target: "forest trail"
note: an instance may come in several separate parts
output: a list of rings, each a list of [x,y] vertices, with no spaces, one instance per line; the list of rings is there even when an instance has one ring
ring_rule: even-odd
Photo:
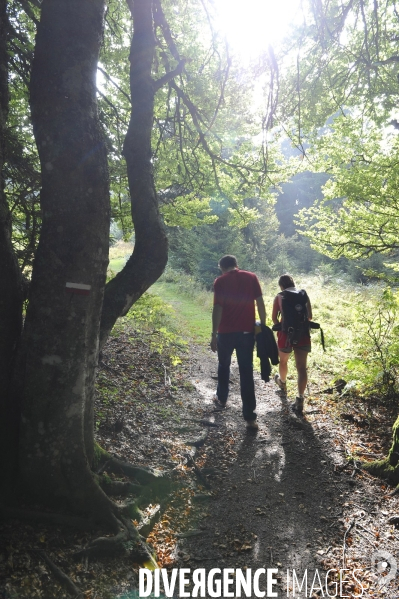
[[[368,478],[360,478],[353,466],[349,467],[345,454],[336,437],[333,423],[318,417],[322,413],[305,403],[305,419],[297,418],[290,409],[291,400],[279,397],[274,382],[265,383],[255,374],[259,432],[247,431],[242,417],[237,363],[232,365],[230,393],[226,409],[216,410],[211,399],[216,386],[217,357],[209,351],[203,350],[194,357],[192,381],[202,397],[200,401],[204,416],[214,416],[219,428],[212,428],[196,459],[205,458],[205,465],[223,469],[219,476],[210,478],[214,497],[207,502],[205,516],[201,521],[201,535],[179,541],[177,551],[182,567],[201,568],[250,568],[254,571],[260,568],[278,568],[279,596],[322,596],[319,579],[326,595],[325,572],[330,569],[348,568],[341,596],[355,594],[365,597],[398,597],[394,583],[377,589],[378,577],[372,567],[373,555],[382,550],[398,556],[398,536],[387,523],[387,519],[397,507],[397,498],[383,496],[378,481]],[[292,594],[292,572],[294,568],[300,584],[307,570],[307,592]],[[356,575],[362,585],[356,583],[352,574],[353,568],[360,568]],[[224,449],[216,441],[221,436],[225,438]],[[332,581],[328,591],[333,597],[335,587]],[[345,532],[346,536],[345,558],[343,552]],[[386,530],[375,533],[376,526]]]

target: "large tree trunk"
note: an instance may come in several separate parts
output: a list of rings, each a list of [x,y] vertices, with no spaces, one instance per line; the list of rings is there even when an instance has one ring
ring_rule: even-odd
[[[148,0],[127,0],[132,13],[134,28],[130,56],[130,83],[132,103],[131,117],[124,145],[124,154],[127,166],[131,202],[132,218],[135,230],[135,245],[133,253],[122,271],[115,276],[106,286],[101,326],[100,346],[104,344],[117,318],[127,313],[131,306],[161,275],[167,262],[167,237],[160,218],[153,174],[151,143],[151,135],[153,124],[156,84],[151,75],[155,44],[152,9],[152,2]]]
[[[98,121],[96,101],[96,70],[102,33],[104,6],[103,0],[43,0],[31,77],[31,104],[34,132],[41,162],[42,176],[41,204],[42,208],[42,230],[34,265],[24,332],[17,373],[21,391],[22,409],[20,444],[20,470],[22,480],[33,496],[105,519],[111,505],[93,478],[90,469],[93,446],[93,390],[95,369],[98,358],[99,327],[108,260],[109,226],[110,213],[106,151]]]
[[[6,132],[9,101],[8,86],[8,70],[7,37],[8,26],[7,15],[7,0],[0,0],[0,257],[0,279],[1,283],[0,304],[0,460],[2,477],[16,469],[13,458],[16,454],[16,445],[18,421],[18,412],[9,400],[10,381],[17,343],[20,336],[22,324],[22,278],[13,249],[11,241],[11,217],[4,192],[5,184],[3,173],[3,168],[6,157]]]
[[[117,532],[121,525],[118,508],[103,492],[91,470],[94,450],[93,403],[95,370],[98,360],[100,327],[108,259],[110,209],[106,153],[98,120],[96,101],[96,70],[101,39],[104,0],[43,0],[31,76],[31,106],[33,127],[41,164],[42,178],[41,200],[42,227],[34,264],[23,333],[19,343],[13,377],[13,394],[20,417],[19,446],[19,479],[25,495],[58,509],[69,509],[101,522]],[[152,4],[149,0],[128,0],[135,21],[131,55],[131,68],[133,107],[125,148],[136,238],[135,250],[126,268],[107,288],[107,299],[103,313],[102,341],[106,338],[114,323],[161,274],[167,261],[167,239],[159,215],[152,168],[151,135],[156,84],[151,77],[155,40],[153,31]],[[136,555],[148,556],[148,551],[130,524],[124,521],[122,537],[117,535],[120,543],[128,538],[136,542]],[[20,337],[17,326],[14,342]]]

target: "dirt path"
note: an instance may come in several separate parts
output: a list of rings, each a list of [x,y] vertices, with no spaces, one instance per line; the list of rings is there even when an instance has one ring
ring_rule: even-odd
[[[209,351],[197,351],[192,368],[192,381],[198,391],[204,416],[214,416],[219,428],[213,428],[195,459],[204,466],[219,469],[217,476],[209,477],[213,498],[197,508],[199,536],[179,540],[177,551],[181,567],[204,568],[208,571],[212,568],[278,568],[278,596],[326,596],[325,572],[330,569],[348,568],[342,596],[350,595],[398,597],[397,582],[393,581],[380,588],[378,574],[371,564],[375,558],[377,566],[385,557],[373,556],[376,552],[387,551],[393,556],[399,556],[398,532],[386,521],[398,510],[397,499],[384,495],[379,482],[359,474],[353,466],[349,467],[343,449],[337,440],[342,433],[333,422],[326,420],[313,406],[305,405],[305,418],[299,419],[291,411],[290,402],[279,396],[273,382],[265,384],[256,373],[256,389],[259,432],[248,432],[242,418],[237,364],[233,364],[231,376],[231,390],[226,410],[215,411],[211,398],[215,388],[216,357]],[[292,569],[300,580],[308,573],[307,592],[292,594]],[[334,570],[330,577],[329,594],[341,596],[341,591],[332,583],[337,577]],[[355,574],[361,584],[355,582],[352,572],[355,567],[361,569]],[[345,557],[342,551],[346,532]],[[391,561],[384,574],[395,564]],[[323,587],[321,592],[317,571]]]

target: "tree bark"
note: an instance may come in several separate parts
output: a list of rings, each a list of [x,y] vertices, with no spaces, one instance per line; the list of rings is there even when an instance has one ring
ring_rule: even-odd
[[[16,347],[21,333],[22,323],[22,306],[23,296],[22,279],[11,241],[11,217],[5,193],[5,185],[3,169],[6,158],[6,139],[8,110],[9,106],[7,37],[8,31],[7,6],[6,0],[0,0],[0,257],[0,279],[1,283],[0,304],[0,460],[3,476],[13,470],[13,464],[12,456],[16,455],[17,430],[18,426],[18,413],[9,399],[12,365],[15,358]]]
[[[110,215],[107,158],[97,114],[96,95],[96,70],[102,34],[104,7],[104,0],[43,0],[31,76],[31,104],[33,128],[41,162],[42,178],[41,202],[42,212],[42,229],[33,269],[23,340],[18,363],[19,394],[21,399],[20,472],[27,489],[37,498],[68,506],[76,512],[91,513],[100,520],[107,519],[112,524],[114,519],[110,514],[110,503],[95,481],[89,469],[94,449],[93,434],[93,387],[98,354],[99,327],[108,260],[109,228]]]
[[[396,486],[399,485],[399,415],[393,426],[392,444],[387,457],[383,460],[378,460],[363,464],[363,468],[373,475],[385,479],[391,484]]]
[[[135,245],[133,253],[122,271],[115,276],[106,286],[101,324],[100,347],[104,344],[117,318],[127,313],[131,306],[161,275],[167,262],[167,237],[160,218],[153,174],[151,140],[154,112],[154,100],[156,89],[156,83],[151,75],[155,45],[155,38],[153,25],[152,4],[151,0],[127,0],[132,13],[134,28],[130,54],[130,83],[132,103],[131,117],[124,144],[124,155],[126,160],[131,201],[131,210],[135,231]]]

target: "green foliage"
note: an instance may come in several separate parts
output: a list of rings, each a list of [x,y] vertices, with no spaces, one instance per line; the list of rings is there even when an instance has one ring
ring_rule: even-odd
[[[30,121],[29,94],[28,86],[30,74],[30,65],[33,55],[35,28],[34,19],[38,18],[40,11],[35,5],[26,6],[15,0],[8,0],[8,29],[9,87],[9,109],[5,136],[4,177],[5,187],[4,192],[11,213],[12,239],[16,255],[24,273],[29,275],[41,225],[41,219],[39,203],[40,179],[40,166]]]
[[[186,351],[186,343],[181,336],[174,317],[174,308],[158,296],[151,293],[145,293],[133,306],[125,317],[119,319],[113,330],[113,335],[117,335],[127,327],[139,334],[146,336],[149,345],[153,351],[162,352],[169,357],[172,363],[176,364],[180,362],[180,355]]]
[[[285,178],[284,167],[279,157],[277,138],[273,141],[254,141],[262,128],[262,117],[252,108],[257,78],[271,69],[266,60],[257,74],[233,64],[226,44],[216,30],[212,5],[206,6],[201,0],[162,0],[162,9],[169,24],[165,27],[161,9],[154,11],[156,43],[153,77],[156,82],[175,68],[183,56],[187,61],[181,73],[162,85],[156,94],[152,145],[154,174],[162,215],[167,225],[189,228],[214,223],[218,216],[209,206],[217,202],[223,205],[230,226],[241,229],[258,218],[257,210],[244,205],[248,194],[267,201],[273,201],[270,188]],[[8,120],[7,147],[4,175],[7,199],[12,213],[14,245],[22,266],[29,272],[38,240],[41,225],[39,201],[40,183],[40,167],[31,127],[28,89],[36,26],[40,18],[40,5],[8,0],[9,27],[8,36],[10,107]],[[132,27],[131,16],[126,2],[106,0],[104,36],[98,74],[98,93],[99,113],[108,150],[110,173],[112,217],[122,231],[125,239],[129,239],[133,231],[128,183],[123,153],[124,138],[129,124],[131,105],[129,78],[129,56]],[[116,236],[113,226],[111,240]]]
[[[244,202],[246,196],[251,195],[268,200],[273,199],[269,188],[285,178],[283,163],[280,159],[277,141],[253,142],[262,128],[262,118],[252,110],[256,77],[232,63],[227,46],[214,26],[212,4],[205,6],[201,0],[162,0],[162,10],[168,22],[169,34],[165,33],[162,14],[155,18],[157,43],[153,71],[153,80],[159,80],[176,67],[176,62],[183,56],[187,61],[182,74],[162,86],[156,94],[152,145],[155,181],[162,213],[167,225],[185,227],[199,226],[215,221],[215,214],[209,212],[210,202],[227,202],[230,209],[230,224],[238,228],[246,226],[257,217],[256,212],[247,208]],[[123,141],[128,125],[130,112],[129,65],[128,57],[131,32],[130,15],[126,3],[108,0],[103,51],[101,59],[100,114],[109,148],[112,214],[126,235],[132,231],[129,194],[123,156]],[[277,180],[271,181],[271,172]],[[269,68],[265,63],[263,71]]]
[[[283,125],[301,159],[291,158],[292,163],[297,161],[297,168],[309,170],[331,176],[315,206],[303,210],[300,216],[301,233],[308,236],[315,249],[334,259],[344,256],[351,260],[369,257],[377,252],[385,254],[397,262],[398,238],[397,215],[398,151],[397,131],[387,125],[398,126],[397,109],[399,97],[397,51],[397,14],[395,4],[390,1],[384,4],[360,0],[343,5],[335,1],[331,2],[308,3],[304,8],[304,21],[291,38],[291,44],[299,50],[286,60],[292,64],[283,76],[280,110]],[[355,276],[359,263],[354,267],[349,266]]]
[[[391,1],[376,4],[373,0],[358,0],[342,5],[338,0],[322,1],[318,3],[309,2],[303,6],[303,21],[290,36],[290,55],[286,61],[292,65],[288,72],[284,73],[280,110],[285,117],[285,127],[300,150],[306,153],[306,132],[312,129],[316,130],[325,127],[332,115],[344,114],[348,108],[358,106],[364,115],[381,125],[390,117],[391,110],[396,110],[398,103],[397,66],[396,56],[397,52],[397,20],[395,3]]]
[[[275,258],[275,248],[278,238],[277,232],[278,222],[272,205],[256,198],[246,198],[244,208],[249,213],[256,213],[257,217],[243,227],[232,226],[227,201],[223,204],[214,202],[211,205],[214,214],[218,216],[217,222],[197,227],[190,231],[175,227],[169,229],[170,251],[170,266],[194,277],[203,285],[210,289],[214,280],[220,273],[217,265],[220,258],[227,253],[235,255],[241,268],[251,270],[266,274],[271,272],[270,264]]]
[[[188,194],[177,198],[170,204],[161,205],[161,211],[166,225],[171,225],[178,226],[189,229],[199,224],[210,224],[216,222],[217,216],[213,214],[209,206],[210,198],[197,199],[194,194]],[[192,199],[189,195],[193,195]]]
[[[399,206],[396,198],[399,180],[398,158],[399,154],[399,141],[396,134],[384,132],[369,122],[365,123],[363,119],[343,116],[334,120],[334,129],[315,141],[311,154],[321,170],[329,170],[332,176],[323,187],[324,198],[316,202],[315,206],[301,211],[299,217],[303,235],[309,237],[314,248],[333,258],[343,255],[351,259],[369,256],[375,252],[390,254],[398,249],[398,226]]]
[[[367,298],[363,298],[356,306],[356,320],[354,342],[356,348],[354,357],[347,362],[348,369],[355,377],[360,379],[368,393],[390,398],[396,397],[398,393],[399,357],[399,295],[397,291],[393,292],[389,287],[382,290],[378,289],[374,294],[369,293]]]

